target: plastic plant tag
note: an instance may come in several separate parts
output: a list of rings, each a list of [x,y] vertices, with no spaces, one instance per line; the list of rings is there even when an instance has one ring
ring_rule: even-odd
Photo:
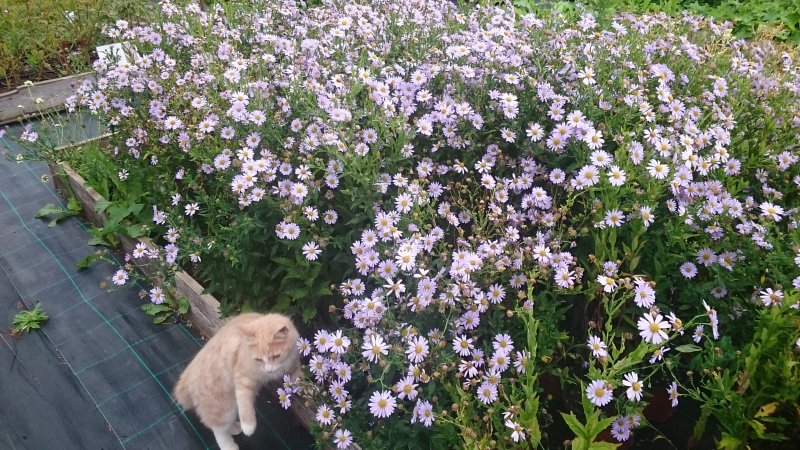
[[[123,43],[115,43],[96,47],[96,49],[99,59],[106,62],[115,63],[128,63],[128,55],[132,55],[137,62],[140,58],[128,41]]]

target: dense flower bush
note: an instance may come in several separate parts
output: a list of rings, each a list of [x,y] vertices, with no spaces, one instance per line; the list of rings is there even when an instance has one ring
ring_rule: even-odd
[[[647,421],[641,412],[653,395],[668,394],[673,407],[687,394],[706,403],[703,422],[713,415],[723,429],[721,442],[733,449],[751,440],[798,438],[797,394],[799,337],[800,237],[797,226],[800,71],[792,54],[770,43],[732,40],[729,26],[698,17],[620,15],[602,26],[588,13],[573,22],[557,15],[541,18],[500,8],[459,9],[446,2],[411,0],[357,3],[331,2],[303,11],[292,2],[266,2],[251,9],[162,2],[162,19],[149,24],[115,23],[108,35],[131,41],[138,52],[123,63],[96,62],[97,82],[84,84],[71,102],[105,118],[115,133],[109,155],[117,164],[119,181],[143,184],[162,248],[139,248],[132,258],[151,256],[193,268],[224,301],[227,309],[275,307],[301,312],[307,320],[330,306],[335,324],[300,342],[313,384],[288,381],[277,393],[287,408],[301,389],[313,396],[320,442],[339,447],[392,448],[412,442],[426,448],[515,448],[540,445],[545,428],[562,420],[575,434],[572,448],[587,448],[606,427],[621,442]],[[555,375],[567,389],[560,417],[541,393],[539,378]],[[748,382],[755,369],[775,383]]]

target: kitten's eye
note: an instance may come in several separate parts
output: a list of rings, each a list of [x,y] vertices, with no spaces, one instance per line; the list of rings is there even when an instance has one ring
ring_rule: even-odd
[[[262,358],[258,358],[258,357],[254,359],[259,362],[264,362],[264,359]]]
[[[275,355],[271,358],[274,360],[276,360],[280,358],[281,356],[281,354],[276,354],[278,355]]]

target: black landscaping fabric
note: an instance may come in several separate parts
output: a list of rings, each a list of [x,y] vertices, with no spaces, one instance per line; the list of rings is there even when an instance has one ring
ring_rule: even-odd
[[[0,326],[2,333],[0,357],[0,448],[21,449],[188,449],[217,448],[212,433],[191,413],[182,412],[170,395],[177,378],[202,344],[199,338],[182,324],[154,325],[150,317],[141,312],[139,293],[146,285],[111,290],[100,283],[109,281],[117,266],[98,262],[88,270],[77,272],[76,263],[97,250],[89,245],[88,225],[77,218],[68,219],[51,228],[33,215],[47,203],[64,204],[49,181],[42,181],[49,171],[44,163],[1,160],[0,165]],[[258,425],[254,437],[236,437],[241,449],[309,449],[313,440],[290,413],[281,409],[269,395],[260,395]],[[37,302],[51,318],[41,329],[17,338],[9,334],[13,317],[22,307],[33,308]],[[88,123],[65,128],[65,135],[80,138],[82,134],[97,135],[97,127]],[[10,149],[12,158],[21,150],[6,137],[0,139],[0,153]],[[7,134],[19,134],[20,127],[12,127]]]

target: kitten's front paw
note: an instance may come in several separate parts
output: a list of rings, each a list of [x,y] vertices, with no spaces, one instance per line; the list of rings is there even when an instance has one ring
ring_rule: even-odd
[[[243,433],[247,436],[251,436],[254,432],[256,427],[256,423],[255,421],[251,422],[246,422],[242,421],[241,424],[241,429]]]
[[[241,425],[239,421],[235,421],[231,426],[229,431],[231,435],[235,436],[238,435],[242,433],[242,429]]]

